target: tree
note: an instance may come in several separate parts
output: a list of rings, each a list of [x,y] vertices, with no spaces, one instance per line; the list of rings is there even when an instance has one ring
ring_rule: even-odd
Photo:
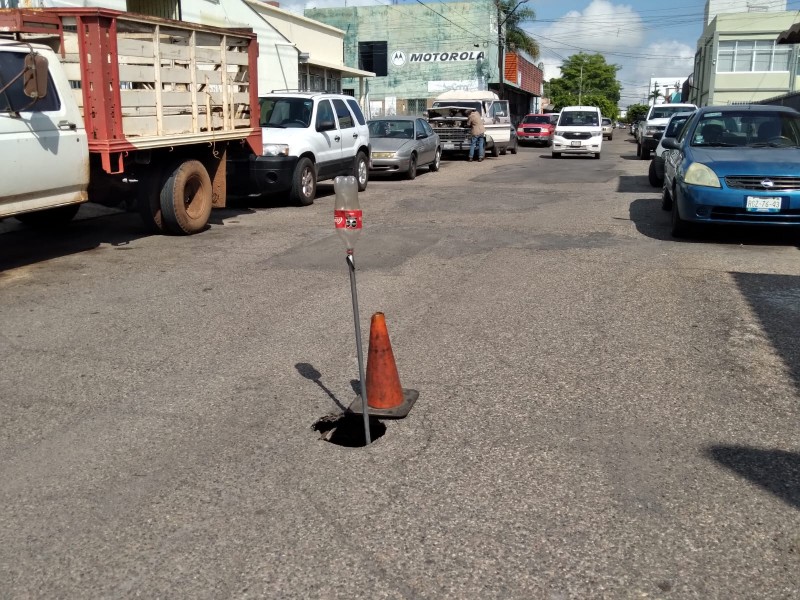
[[[628,122],[633,123],[644,119],[649,109],[649,106],[641,104],[634,104],[628,106],[627,114],[626,118]]]
[[[658,98],[662,97],[663,95],[659,89],[658,83],[656,83],[655,82],[653,91],[649,94],[648,99],[652,100],[652,104],[655,105]]]
[[[512,0],[494,0],[499,9],[501,15],[506,15],[500,19],[505,18],[506,37],[505,44],[507,49],[513,48],[524,51],[534,59],[538,59],[540,50],[537,41],[521,28],[521,23],[535,20],[535,13],[534,9],[524,6],[518,5],[518,1]]]
[[[590,54],[582,52],[570,57],[563,62],[561,66],[562,77],[550,80],[550,97],[557,111],[565,106],[583,104],[598,106],[605,117],[615,119],[618,113],[617,105],[620,99],[621,85],[615,77],[620,66],[606,63],[605,59],[600,53]]]

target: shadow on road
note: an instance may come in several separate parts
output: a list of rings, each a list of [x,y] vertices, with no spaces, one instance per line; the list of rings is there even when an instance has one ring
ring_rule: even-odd
[[[768,450],[738,446],[724,446],[720,445],[708,447],[705,451],[706,456],[770,492],[794,508],[800,509],[800,453],[777,450]]]
[[[339,400],[332,391],[323,384],[320,380],[322,376],[320,372],[312,365],[308,363],[296,363],[295,368],[301,376],[315,383],[343,412],[347,409]]]
[[[684,239],[673,238],[670,233],[671,221],[670,212],[661,210],[661,198],[638,198],[631,203],[629,209],[629,217],[640,233],[653,239],[673,241],[677,243],[684,242],[751,246],[798,246],[798,232],[794,230],[765,226],[727,225],[710,225],[697,229],[692,237]],[[642,189],[651,190],[645,178]],[[620,187],[627,185],[620,181]]]
[[[618,187],[617,192],[622,193],[653,193],[659,191],[650,185],[646,176],[632,175],[624,175],[619,177]]]
[[[762,329],[783,361],[797,388],[800,389],[800,344],[796,333],[800,330],[800,276],[775,274],[731,272],[731,275],[739,290],[758,319]]]

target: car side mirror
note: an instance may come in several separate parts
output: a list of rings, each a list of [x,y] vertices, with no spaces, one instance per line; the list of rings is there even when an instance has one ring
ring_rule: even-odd
[[[24,94],[35,101],[46,97],[47,93],[48,73],[48,63],[47,58],[42,55],[35,52],[31,52],[24,58],[23,90]]]
[[[680,145],[675,138],[670,137],[666,137],[661,140],[662,147],[669,149],[676,150],[680,150]]]
[[[337,129],[333,120],[323,120],[318,123],[316,129],[320,132],[328,131]]]
[[[428,137],[426,133],[422,132],[418,133],[417,132],[416,139],[424,139]]]

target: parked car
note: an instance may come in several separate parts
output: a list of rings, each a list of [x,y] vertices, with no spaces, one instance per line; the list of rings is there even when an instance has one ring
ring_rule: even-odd
[[[371,162],[370,173],[403,173],[407,179],[415,179],[419,167],[427,166],[432,173],[439,170],[442,152],[440,140],[427,121],[421,118],[396,116],[376,119],[369,121],[368,125],[371,144]]]
[[[602,120],[602,134],[604,138],[610,141],[613,139],[613,130],[614,128],[612,120],[604,117]]]
[[[312,92],[270,93],[259,98],[262,130],[263,154],[249,165],[250,175],[256,190],[263,193],[288,191],[291,199],[299,205],[311,205],[314,200],[318,181],[334,178],[339,175],[353,175],[357,178],[359,192],[367,188],[370,140],[366,120],[355,99],[349,95]]]
[[[697,108],[694,104],[661,104],[650,107],[644,120],[640,123],[636,133],[637,143],[637,155],[643,160],[649,160],[651,151],[656,149],[658,141],[662,136],[669,119],[674,114],[681,112],[689,112]]]
[[[696,111],[675,138],[665,137],[662,141],[664,148],[675,151],[666,156],[662,207],[672,213],[672,235],[679,238],[689,235],[700,225],[722,224],[759,225],[800,228],[800,177],[797,170],[800,159],[800,113],[787,107],[763,105],[704,106]]]
[[[649,167],[648,175],[649,181],[652,187],[662,187],[664,182],[664,153],[675,152],[672,150],[666,150],[663,146],[662,141],[664,137],[669,137],[673,138],[677,136],[681,128],[688,120],[693,111],[687,112],[677,113],[671,117],[667,125],[663,136],[657,133],[659,140]]]
[[[516,130],[517,137],[520,144],[524,145],[528,143],[548,146],[552,141],[552,137],[555,127],[550,114],[541,114],[533,113],[525,116],[519,125]]]

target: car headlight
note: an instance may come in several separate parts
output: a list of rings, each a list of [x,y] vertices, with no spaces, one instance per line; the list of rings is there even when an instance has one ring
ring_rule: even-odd
[[[385,159],[392,158],[396,156],[396,152],[372,152],[371,157],[377,159]]]
[[[557,128],[554,132],[554,135],[559,136],[563,136],[565,132],[562,130],[558,130]]]
[[[285,144],[264,144],[262,151],[262,156],[289,156],[289,145]]]
[[[598,136],[602,135],[602,130],[594,130],[596,131],[591,131],[591,134],[594,138],[594,136]]]
[[[660,131],[658,129],[657,127],[646,127],[645,130],[645,135],[649,136],[653,136]]]
[[[713,170],[706,165],[701,163],[692,163],[686,171],[684,178],[685,183],[692,185],[703,186],[708,187],[721,188],[721,184],[719,178]]]

